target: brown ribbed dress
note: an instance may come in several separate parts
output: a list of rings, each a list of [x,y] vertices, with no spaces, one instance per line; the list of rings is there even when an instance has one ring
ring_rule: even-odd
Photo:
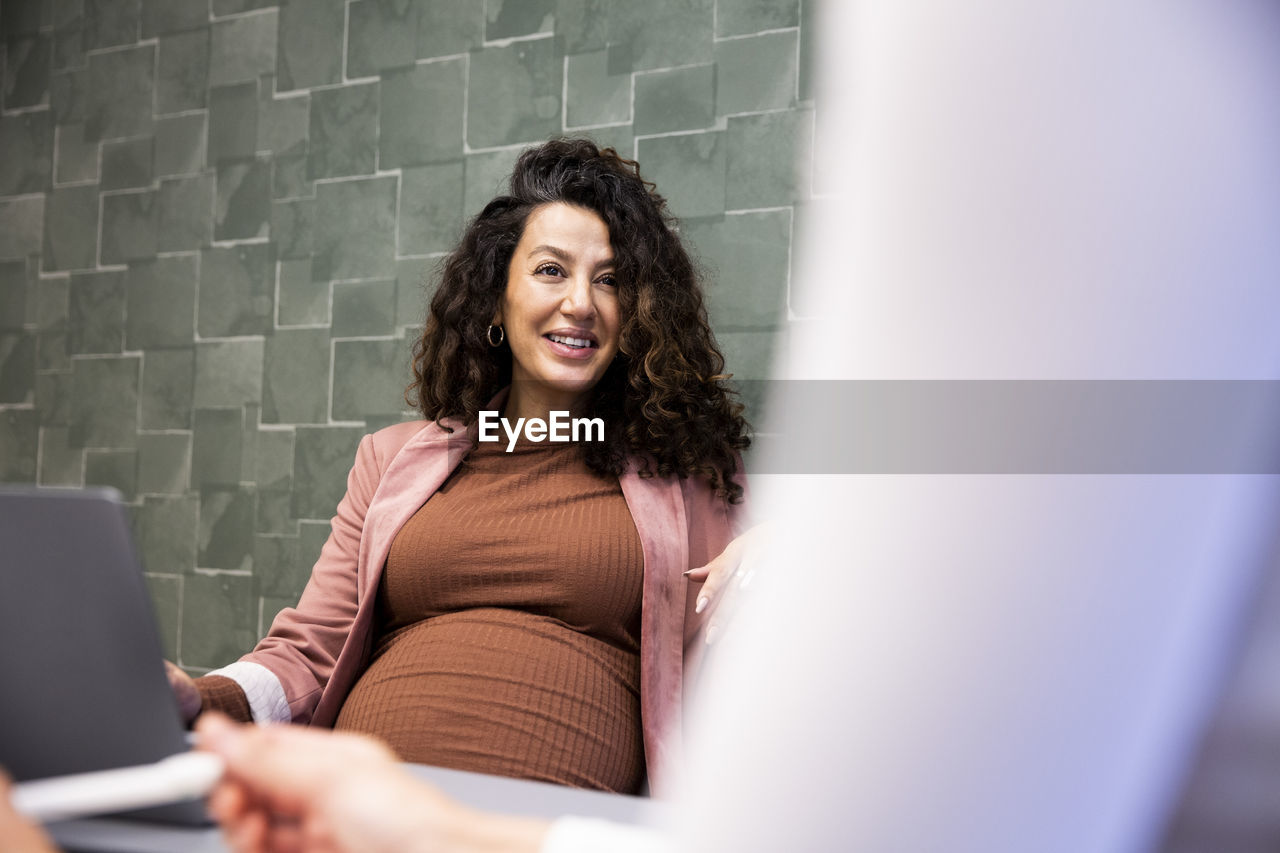
[[[641,545],[617,479],[598,476],[587,469],[575,445],[522,442],[508,453],[505,442],[481,444],[403,528],[393,542],[378,593],[378,627],[371,660],[340,712],[334,728],[368,732],[387,740],[403,760],[621,792],[636,792],[645,776],[639,710],[639,633],[643,562]]]

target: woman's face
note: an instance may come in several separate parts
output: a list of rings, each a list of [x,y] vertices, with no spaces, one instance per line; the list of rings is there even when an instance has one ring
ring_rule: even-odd
[[[513,356],[513,386],[507,414],[520,417],[543,416],[551,409],[572,410],[602,377],[618,351],[620,321],[613,252],[607,225],[596,213],[584,208],[556,201],[533,209],[510,261],[506,288],[493,323],[502,325]]]

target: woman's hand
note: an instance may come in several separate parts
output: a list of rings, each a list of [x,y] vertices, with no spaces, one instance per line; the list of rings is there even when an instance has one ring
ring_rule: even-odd
[[[221,825],[230,847],[237,851],[287,851],[308,850],[412,853],[416,851],[537,851],[548,828],[544,821],[484,814],[461,806],[406,772],[386,746],[370,738],[288,725],[236,725],[219,713],[205,713],[197,725],[200,749],[214,752],[226,761],[226,773],[208,799],[210,810]]]
[[[704,633],[707,644],[714,642],[732,614],[737,596],[751,581],[753,570],[749,564],[751,556],[761,549],[770,535],[770,524],[759,524],[731,541],[720,554],[705,565],[685,572],[686,577],[695,582],[703,582],[695,607],[695,613],[701,614],[710,607],[709,624]]]
[[[166,675],[178,705],[183,722],[188,725],[199,715],[202,707],[202,699],[193,679],[177,666],[166,659],[165,664]]]

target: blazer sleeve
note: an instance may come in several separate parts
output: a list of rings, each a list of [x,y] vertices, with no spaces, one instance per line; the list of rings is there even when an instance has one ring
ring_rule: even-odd
[[[331,531],[296,607],[285,609],[276,616],[266,637],[242,660],[266,667],[279,679],[293,722],[305,723],[309,721],[338,658],[351,633],[358,606],[358,560],[366,513],[378,484],[381,470],[371,434],[361,440],[348,480],[346,493],[339,504],[331,524]]]

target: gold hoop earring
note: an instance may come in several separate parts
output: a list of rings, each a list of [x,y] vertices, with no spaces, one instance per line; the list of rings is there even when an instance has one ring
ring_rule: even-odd
[[[500,346],[505,341],[505,331],[501,325],[496,326],[491,324],[488,327],[486,334],[487,339],[490,346],[496,348]],[[496,342],[494,339],[493,333],[496,327],[498,335]]]

